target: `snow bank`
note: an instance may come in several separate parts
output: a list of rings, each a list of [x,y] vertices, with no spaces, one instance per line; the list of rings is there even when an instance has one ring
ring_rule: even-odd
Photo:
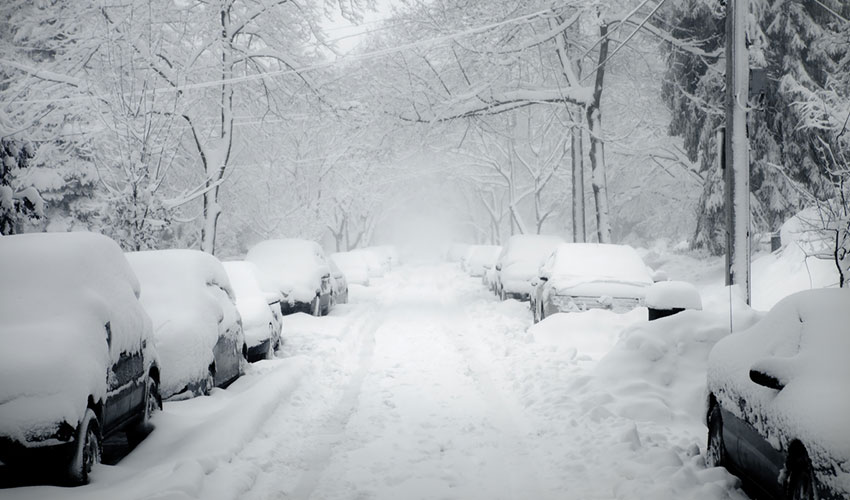
[[[730,318],[727,310],[685,311],[676,315],[650,322],[635,323],[622,332],[620,340],[608,354],[600,360],[593,374],[598,388],[610,393],[613,398],[606,408],[616,414],[638,421],[663,422],[680,419],[700,424],[705,411],[705,375],[709,353],[715,344],[730,333]],[[735,331],[740,331],[754,324],[761,317],[740,301],[733,303],[733,318]]]
[[[649,287],[646,293],[645,300],[646,306],[650,308],[668,310],[680,308],[694,310],[702,310],[702,304],[700,295],[696,287],[689,283],[681,281],[663,281],[654,284]]]
[[[324,252],[318,244],[312,241],[296,239],[279,239],[260,242],[249,250],[246,256],[246,260],[252,262],[258,266],[261,272],[261,282],[265,288],[278,290],[284,295],[284,299],[293,302],[297,301],[307,303],[312,301],[321,285],[322,277],[331,274],[325,259]]]
[[[254,347],[272,336],[270,325],[274,325],[275,321],[267,299],[267,295],[261,288],[258,280],[259,270],[253,263],[245,261],[231,261],[222,263],[234,291],[236,300],[236,306],[241,318],[246,343],[248,347]]]
[[[557,313],[546,318],[528,329],[528,333],[540,344],[553,345],[570,350],[568,358],[586,358],[598,359],[609,352],[619,339],[623,329],[634,323],[646,322],[647,313],[645,308],[636,308],[626,313],[620,314],[605,310],[593,309],[580,313]]]
[[[107,237],[92,233],[50,233],[0,237],[0,368],[0,434],[22,442],[27,438],[47,437],[62,420],[75,426],[83,415],[89,394],[97,401],[107,395],[107,371],[123,352],[135,353],[141,349],[141,340],[151,337],[151,321],[138,301],[139,283],[117,244]],[[111,349],[107,344],[107,322],[111,332]]]
[[[709,387],[726,409],[751,422],[772,442],[784,448],[794,439],[798,439],[805,445],[817,474],[839,491],[850,492],[850,391],[845,383],[850,379],[850,363],[846,360],[850,349],[850,338],[847,327],[850,323],[850,291],[845,289],[820,289],[800,292],[783,299],[757,324],[748,330],[724,339],[711,353],[708,369]],[[748,376],[754,366],[784,382],[785,386],[780,392],[753,383]],[[838,477],[832,478],[823,474],[824,470],[831,471]],[[754,418],[755,414],[766,418]]]
[[[234,295],[228,276],[220,262],[212,255],[196,250],[159,250],[127,253],[127,259],[137,274],[142,285],[141,301],[153,320],[156,343],[161,363],[161,391],[164,398],[181,391],[188,383],[203,380],[207,375],[209,366],[213,361],[213,348],[221,335],[232,335],[241,344],[242,329],[238,327],[240,316],[234,304]]]

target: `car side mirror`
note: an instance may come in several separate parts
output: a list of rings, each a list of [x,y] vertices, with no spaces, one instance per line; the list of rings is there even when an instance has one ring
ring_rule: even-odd
[[[780,391],[786,386],[777,377],[758,369],[754,368],[749,371],[750,380],[760,386],[775,390]]]

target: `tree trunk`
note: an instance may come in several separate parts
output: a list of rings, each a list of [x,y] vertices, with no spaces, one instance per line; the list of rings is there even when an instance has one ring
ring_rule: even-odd
[[[608,203],[607,183],[605,171],[604,148],[602,137],[601,96],[603,87],[605,62],[608,56],[608,50],[609,42],[607,36],[608,26],[603,24],[600,28],[600,37],[602,41],[600,45],[599,60],[594,86],[593,99],[586,109],[586,116],[590,134],[590,154],[592,177],[592,185],[595,203],[597,223],[597,238],[599,243],[611,243],[611,230]]]
[[[571,129],[572,184],[572,214],[573,242],[586,243],[586,235],[584,185],[583,153],[582,142],[582,128],[574,125]]]

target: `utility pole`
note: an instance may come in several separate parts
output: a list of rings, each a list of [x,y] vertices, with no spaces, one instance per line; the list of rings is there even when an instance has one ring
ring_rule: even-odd
[[[750,253],[750,186],[749,143],[747,129],[747,114],[749,87],[749,57],[746,42],[746,28],[749,9],[749,0],[727,0],[726,9],[726,95],[725,103],[726,125],[724,143],[725,167],[725,194],[727,226],[726,285],[738,285],[745,294],[747,305],[751,302]]]

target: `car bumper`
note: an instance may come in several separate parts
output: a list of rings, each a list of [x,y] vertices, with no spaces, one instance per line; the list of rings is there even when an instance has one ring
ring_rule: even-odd
[[[29,446],[7,437],[0,437],[0,462],[12,467],[36,465],[40,466],[45,465],[50,467],[67,464],[75,453],[75,443],[73,439],[65,442],[55,439],[51,439],[49,444],[39,443],[35,446]]]
[[[266,359],[268,355],[269,350],[272,349],[272,339],[266,339],[257,344],[248,348],[248,352],[247,359],[250,362],[254,362],[262,359]]]

